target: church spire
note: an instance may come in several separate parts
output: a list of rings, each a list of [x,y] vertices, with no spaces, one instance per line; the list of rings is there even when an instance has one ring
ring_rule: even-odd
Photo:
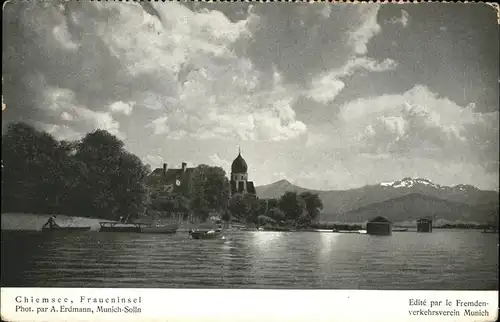
[[[238,155],[234,160],[231,167],[231,172],[240,174],[243,173],[247,173],[247,169],[248,169],[246,162],[241,155],[241,148],[242,147],[238,146],[238,150],[239,154]]]

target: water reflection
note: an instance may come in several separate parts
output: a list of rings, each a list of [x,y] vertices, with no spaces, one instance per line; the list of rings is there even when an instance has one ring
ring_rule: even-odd
[[[255,259],[250,249],[249,245],[243,243],[238,239],[228,239],[224,246],[225,250],[224,263],[223,271],[225,287],[232,288],[239,288],[254,284],[254,276],[250,272],[251,264]]]
[[[285,233],[283,232],[263,231],[265,232],[250,232],[250,236],[252,243],[254,247],[258,252],[265,253],[268,251],[272,251],[273,246],[277,243],[284,237]]]
[[[472,231],[437,231],[430,234],[396,233],[391,236],[375,236],[351,234],[275,232],[236,232],[229,234],[225,240],[192,240],[187,234],[179,233],[173,236],[117,233],[73,233],[65,235],[35,232],[2,232],[1,268],[2,286],[106,287],[161,287],[286,288],[438,289],[496,289],[498,280],[498,236]]]
[[[332,252],[335,248],[335,245],[340,236],[339,234],[329,233],[320,233],[316,235],[320,236],[319,237],[320,245],[317,249],[318,251],[318,258],[321,263],[328,263],[332,257],[333,256]]]

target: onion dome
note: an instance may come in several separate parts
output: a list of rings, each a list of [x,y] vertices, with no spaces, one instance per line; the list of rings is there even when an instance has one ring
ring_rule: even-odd
[[[248,167],[246,162],[242,157],[240,153],[239,153],[235,160],[233,162],[231,168],[231,172],[234,173],[247,173],[247,171]]]

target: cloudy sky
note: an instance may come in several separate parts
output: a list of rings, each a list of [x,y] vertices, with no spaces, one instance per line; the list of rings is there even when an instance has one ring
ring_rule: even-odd
[[[77,139],[96,128],[105,129],[124,140],[128,149],[154,168],[165,162],[174,167],[181,163],[221,165],[227,172],[240,147],[249,167],[249,176],[258,186],[285,178],[301,186],[320,189],[346,189],[409,176],[426,178],[443,185],[471,184],[484,189],[498,189],[499,35],[495,10],[484,4],[420,4],[416,5],[334,4],[210,4],[87,2],[32,1],[6,4],[3,23],[3,96],[7,109],[3,112],[2,126],[11,121],[29,122],[61,139]]]

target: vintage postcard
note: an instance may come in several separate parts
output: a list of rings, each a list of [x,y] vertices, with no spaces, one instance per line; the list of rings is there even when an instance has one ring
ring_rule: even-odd
[[[309,3],[109,1],[13,0],[3,4],[2,83],[1,316],[4,321],[456,321],[494,321],[498,319],[499,225],[499,40],[498,7],[484,3]]]

